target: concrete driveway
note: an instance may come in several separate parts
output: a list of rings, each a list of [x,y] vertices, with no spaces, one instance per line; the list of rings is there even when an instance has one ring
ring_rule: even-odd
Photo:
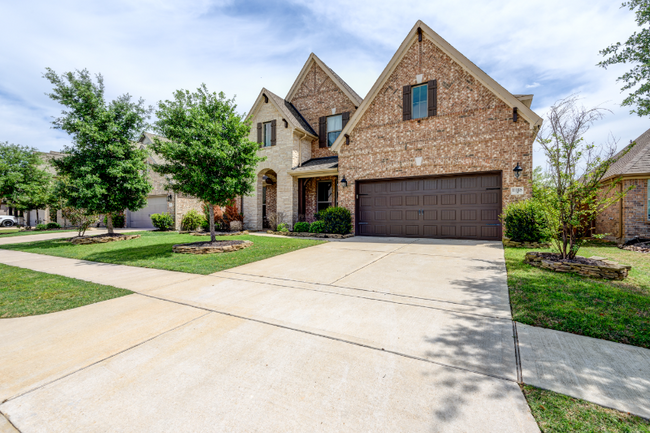
[[[331,242],[207,276],[198,276],[156,284],[143,282],[139,290],[135,275],[127,283],[137,294],[63,312],[36,317],[0,320],[0,412],[21,431],[219,431],[302,432],[306,431],[439,432],[538,432],[538,428],[519,389],[502,246],[491,242],[356,238],[340,242]]]

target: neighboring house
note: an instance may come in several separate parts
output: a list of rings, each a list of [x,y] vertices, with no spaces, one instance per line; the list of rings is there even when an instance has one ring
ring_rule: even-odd
[[[530,108],[533,95],[512,95],[422,22],[418,20],[366,97],[362,98],[315,55],[311,54],[285,98],[279,97],[263,87],[248,115],[254,126],[249,139],[260,143],[260,154],[268,158],[258,165],[255,193],[243,199],[244,226],[249,229],[262,229],[270,215],[290,225],[300,220],[312,221],[317,210],[336,205],[347,207],[353,213],[355,233],[359,235],[481,239],[501,240],[500,212],[507,203],[530,196],[529,178],[532,172],[532,146],[542,121]],[[524,170],[518,180],[512,170],[519,164]]]
[[[623,179],[615,188],[620,191],[633,187],[622,200],[616,202],[595,217],[595,230],[597,234],[607,234],[607,238],[624,242],[635,237],[650,238],[650,128],[634,141],[635,143],[627,153],[621,157],[621,154],[628,150],[629,146],[614,156],[615,159],[620,157],[609,169],[603,178],[602,184],[606,185],[616,179]]]

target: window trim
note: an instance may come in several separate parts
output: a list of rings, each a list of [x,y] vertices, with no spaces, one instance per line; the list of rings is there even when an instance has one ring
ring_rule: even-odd
[[[272,121],[267,121],[269,122],[263,122],[262,125],[262,147],[271,147],[272,145]],[[268,126],[268,145],[267,142],[267,124]]]
[[[411,98],[411,120],[422,119],[428,117],[428,103],[429,103],[428,99],[429,95],[428,82],[420,84],[411,86],[411,94],[410,92]],[[415,117],[414,94],[414,89],[424,88],[424,93],[425,97],[424,104],[424,114],[419,117]],[[419,104],[422,104],[421,100]]]

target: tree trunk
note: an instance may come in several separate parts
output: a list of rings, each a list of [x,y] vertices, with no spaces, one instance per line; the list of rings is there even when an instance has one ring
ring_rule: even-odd
[[[214,221],[214,206],[210,203],[208,203],[209,211],[209,226],[210,230],[211,242],[216,242],[215,224]]]
[[[108,234],[113,235],[114,233],[114,231],[112,219],[112,215],[109,213],[107,214],[106,215],[107,222],[106,224],[108,232]]]

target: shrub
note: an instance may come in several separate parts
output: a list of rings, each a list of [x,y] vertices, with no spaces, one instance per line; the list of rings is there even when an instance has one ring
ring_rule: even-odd
[[[294,224],[294,228],[293,231],[296,232],[309,232],[310,230],[310,224],[307,222],[298,222]]]
[[[35,230],[45,230],[47,229],[47,225],[45,224],[40,223],[36,225]]]
[[[51,222],[47,224],[46,228],[49,229],[58,229],[62,227],[56,222]]]
[[[83,236],[88,228],[98,220],[99,216],[85,209],[81,208],[66,207],[62,209],[63,218],[68,219],[72,226],[78,227],[78,236]]]
[[[289,232],[289,229],[287,224],[285,223],[280,223],[277,227],[277,231],[282,232]]]
[[[338,207],[329,207],[323,210],[318,213],[318,221],[323,221],[323,228],[325,233],[329,233],[345,235],[350,233],[352,229],[352,220],[350,211],[346,208],[336,206]]]
[[[201,226],[202,230],[207,232],[210,230],[209,226],[209,222],[207,218],[203,218],[205,219],[201,222]],[[219,227],[218,223],[215,223],[215,229],[216,231]]]
[[[551,234],[545,221],[543,212],[540,208],[540,204],[533,199],[528,199],[509,204],[506,208],[502,216],[502,220],[505,225],[505,236],[516,242],[542,242],[550,240]]]
[[[325,231],[324,228],[324,222],[322,221],[314,221],[309,227],[309,232],[312,233],[322,233]]]
[[[124,228],[125,224],[125,218],[123,213],[119,213],[121,214],[112,214],[112,223],[114,228]],[[106,224],[107,226],[107,217],[105,216],[103,221],[105,226]]]
[[[193,231],[202,225],[203,221],[205,221],[205,217],[197,212],[197,211],[193,209],[186,213],[183,217],[181,223],[181,229],[185,231]]]
[[[162,231],[166,231],[172,229],[174,225],[173,219],[171,215],[167,213],[161,213],[159,214],[152,214],[150,218],[151,218],[152,223],[158,230]]]

